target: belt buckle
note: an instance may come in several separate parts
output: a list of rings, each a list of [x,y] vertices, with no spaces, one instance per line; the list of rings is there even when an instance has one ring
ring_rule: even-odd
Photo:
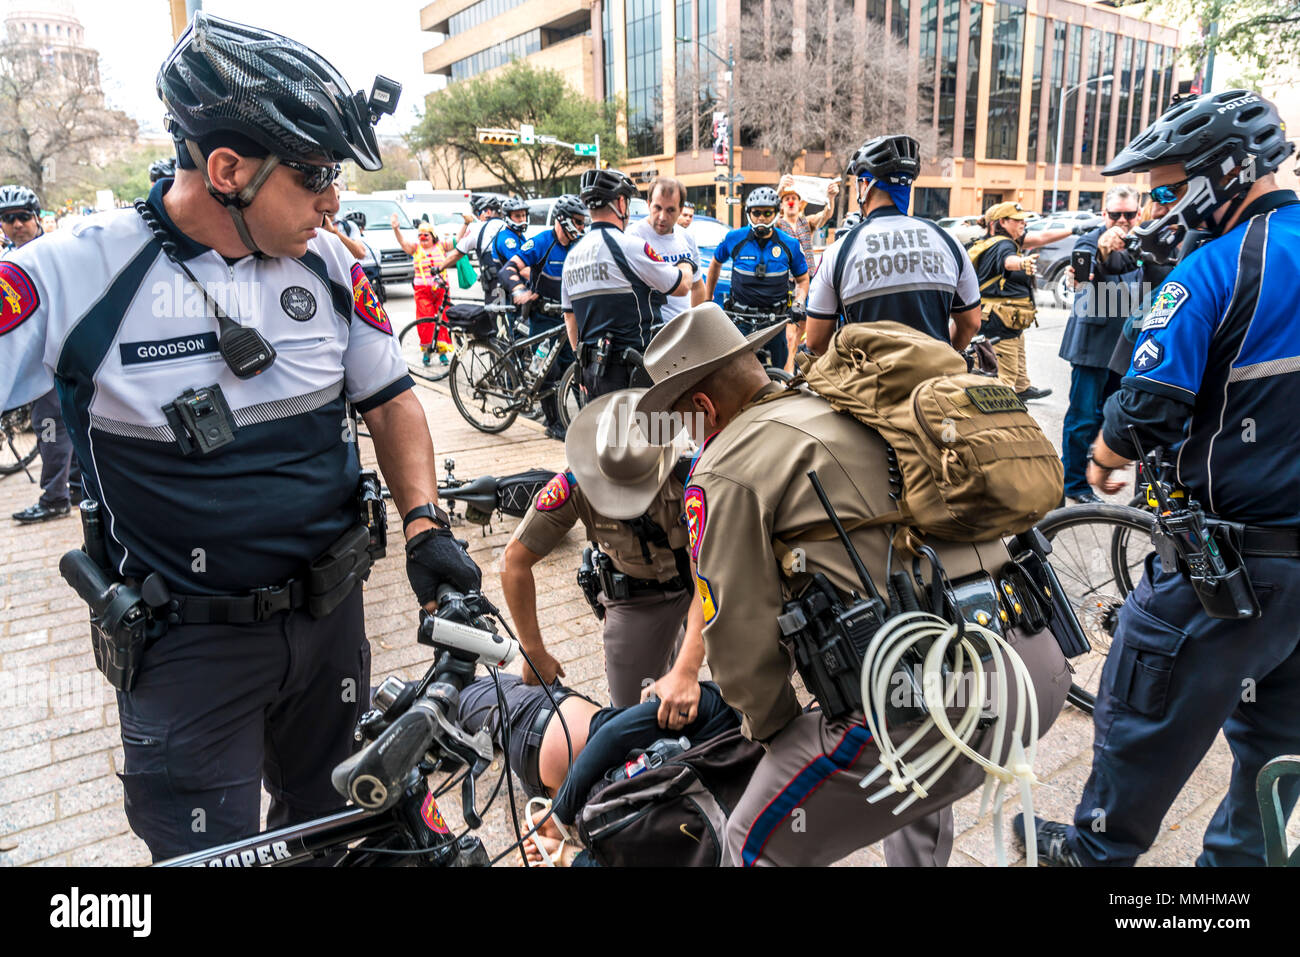
[[[292,611],[292,596],[291,589],[293,582],[291,581],[279,586],[268,586],[254,590],[252,594],[255,601],[255,613],[257,621],[264,621],[279,611]]]

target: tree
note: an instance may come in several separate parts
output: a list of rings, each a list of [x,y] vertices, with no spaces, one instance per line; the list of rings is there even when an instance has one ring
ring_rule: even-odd
[[[346,180],[350,187],[362,193],[368,193],[380,190],[402,190],[408,180],[424,178],[408,147],[400,142],[383,142],[380,147],[384,166],[378,171],[364,171],[354,164],[348,164]]]
[[[478,142],[476,127],[518,129],[521,123],[533,125],[538,133],[550,134],[565,142],[591,142],[594,135],[601,136],[601,156],[614,164],[622,160],[623,150],[616,137],[617,101],[592,102],[568,86],[559,72],[535,68],[515,59],[500,71],[453,83],[429,96],[425,113],[407,139],[412,150],[452,149],[490,172],[515,193],[524,196],[534,189],[546,195],[554,192],[559,181],[587,167],[591,161],[566,148],[539,144],[511,148]]]
[[[803,151],[829,152],[837,169],[843,169],[850,154],[870,136],[903,132],[917,138],[926,157],[938,154],[938,135],[932,124],[915,120],[931,113],[926,106],[932,93],[922,89],[906,46],[875,21],[855,22],[851,5],[823,0],[807,0],[798,18],[792,0],[745,0],[742,8],[734,110],[738,144],[744,138],[775,156],[779,170],[788,172]]]
[[[53,163],[58,171],[100,168],[111,159],[111,149],[133,139],[137,124],[122,112],[109,109],[103,100],[95,61],[89,56],[66,51],[47,52],[34,42],[0,42],[0,160],[12,175],[44,197],[47,187],[47,175]]]
[[[1190,63],[1202,65],[1209,53],[1225,53],[1241,62],[1250,75],[1261,79],[1289,80],[1300,63],[1300,0],[1157,0],[1153,7],[1167,23],[1200,24],[1203,34],[1201,38],[1182,47],[1181,52]],[[1210,35],[1210,25],[1217,22],[1217,34]]]

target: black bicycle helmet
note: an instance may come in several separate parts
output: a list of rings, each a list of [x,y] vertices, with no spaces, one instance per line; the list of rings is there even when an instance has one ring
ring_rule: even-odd
[[[769,208],[775,210],[780,206],[778,194],[772,187],[760,186],[751,190],[744,200],[744,208],[747,213],[754,208]]]
[[[0,211],[8,211],[18,209],[28,210],[39,217],[41,213],[41,205],[38,197],[31,189],[15,184],[0,186]]]
[[[1219,222],[1226,223],[1256,180],[1276,170],[1296,147],[1285,139],[1285,127],[1274,104],[1250,91],[1240,89],[1186,98],[1174,104],[1102,169],[1107,176],[1152,170],[1156,166],[1178,164],[1183,167],[1187,181],[1186,191],[1165,216],[1136,228],[1133,233],[1146,251],[1160,262],[1168,262],[1186,234],[1210,221],[1211,213],[1228,203],[1233,204]],[[1219,234],[1217,229],[1209,230],[1210,237]]]
[[[907,135],[884,135],[868,140],[850,158],[846,171],[847,175],[855,178],[865,176],[894,185],[910,185],[920,174],[920,147],[917,140]]]
[[[364,211],[359,210],[353,210],[339,217],[339,222],[351,222],[362,228],[366,227],[367,221]]]
[[[195,141],[214,133],[232,132],[245,136],[277,156],[307,163],[319,163],[322,155],[335,163],[350,160],[370,172],[383,167],[365,93],[353,91],[331,63],[304,45],[278,34],[198,12],[161,68],[156,79],[158,94],[169,114],[168,126],[174,134]]]
[[[623,172],[613,169],[590,169],[584,171],[580,179],[580,199],[590,209],[596,209],[610,204],[620,197],[629,199],[637,195],[637,189],[632,180]]]
[[[159,179],[175,177],[176,161],[174,157],[170,157],[165,159],[156,161],[149,166],[149,175],[150,183],[156,183]]]
[[[505,227],[522,235],[526,231],[528,224],[527,217],[521,222],[516,222],[509,217],[512,213],[521,211],[527,213],[529,208],[524,200],[517,197],[510,197],[500,203],[500,210],[505,220]]]
[[[575,221],[575,217],[581,217],[585,221],[588,211],[576,195],[564,194],[557,199],[554,208],[554,218],[571,240],[581,236],[585,229]]]
[[[477,194],[471,194],[470,205],[471,203],[471,209],[475,216],[480,216],[485,212],[491,210],[499,211],[501,208],[501,201],[499,197],[493,195]]]

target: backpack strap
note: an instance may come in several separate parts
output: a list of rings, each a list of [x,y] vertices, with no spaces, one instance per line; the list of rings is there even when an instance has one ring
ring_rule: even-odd
[[[1008,236],[992,236],[980,240],[973,244],[967,251],[973,266],[977,266],[979,258],[988,250],[998,243],[1004,240],[1014,243]],[[1005,274],[999,273],[979,285],[979,290],[982,294],[996,285],[1000,291],[1004,288]]]

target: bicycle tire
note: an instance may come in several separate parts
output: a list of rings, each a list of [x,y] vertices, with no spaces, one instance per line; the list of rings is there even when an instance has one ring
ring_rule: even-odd
[[[1051,563],[1066,590],[1093,651],[1072,661],[1076,674],[1066,699],[1088,715],[1093,712],[1102,667],[1110,649],[1119,609],[1138,582],[1146,556],[1154,549],[1149,540],[1154,518],[1150,512],[1122,505],[1088,504],[1053,510],[1036,526],[1053,545]],[[1093,570],[1101,577],[1097,581],[1088,576]]]
[[[518,409],[504,411],[504,406],[518,400],[522,385],[517,368],[495,341],[480,338],[471,340],[454,354],[451,361],[449,377],[453,401],[464,420],[480,431],[490,434],[497,434],[506,430],[518,418]]]
[[[786,384],[793,380],[793,375],[783,369],[773,366],[765,366],[765,370],[768,376],[771,381],[780,384]]]
[[[445,365],[435,359],[428,365],[424,364],[417,330],[420,325],[434,324],[433,343],[437,343],[441,330],[449,329],[453,343],[453,355],[457,336],[449,328],[440,316],[436,318],[417,319],[406,325],[398,334],[399,348],[406,362],[409,372],[415,377],[432,382],[443,381],[450,373],[451,366],[450,361]]]
[[[31,420],[31,412],[34,402],[0,413],[0,475],[14,474],[23,470],[36,459],[40,447]]]
[[[563,428],[567,429],[585,403],[580,377],[579,364],[575,360],[564,372],[557,387],[556,400],[558,419]]]

